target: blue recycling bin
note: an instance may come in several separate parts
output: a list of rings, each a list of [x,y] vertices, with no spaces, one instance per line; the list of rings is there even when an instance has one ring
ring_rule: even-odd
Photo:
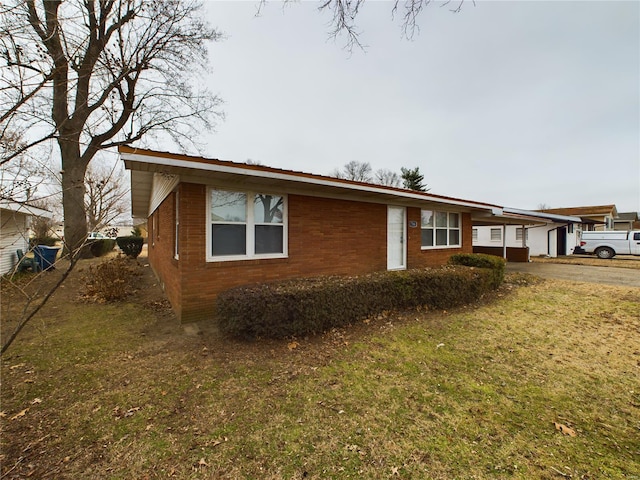
[[[38,265],[39,270],[43,271],[55,268],[54,266],[57,254],[60,248],[61,247],[51,247],[43,245],[37,245],[34,249],[34,256]]]

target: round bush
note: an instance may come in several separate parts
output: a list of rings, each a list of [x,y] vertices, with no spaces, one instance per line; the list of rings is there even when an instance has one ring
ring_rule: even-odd
[[[133,236],[126,236],[122,237],[117,237],[116,241],[119,248],[128,256],[132,258],[137,258],[141,252],[143,247],[144,241],[143,237]]]
[[[115,246],[115,240],[111,239],[98,239],[91,242],[90,247],[91,254],[95,257],[101,257],[107,254],[113,250]]]

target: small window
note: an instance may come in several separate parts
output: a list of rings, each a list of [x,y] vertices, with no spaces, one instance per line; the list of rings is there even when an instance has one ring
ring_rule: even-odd
[[[501,241],[502,239],[502,229],[500,228],[491,228],[490,235],[491,241]]]
[[[472,239],[473,241],[477,241],[478,239],[478,230],[477,228],[473,228],[472,231]]]
[[[516,231],[516,240],[522,241],[523,235],[523,228],[517,228]],[[528,229],[525,228],[524,230],[525,234],[525,239],[528,240]]]
[[[421,210],[421,242],[422,248],[445,247],[459,247],[461,243],[460,222],[460,214],[456,213],[426,210]]]

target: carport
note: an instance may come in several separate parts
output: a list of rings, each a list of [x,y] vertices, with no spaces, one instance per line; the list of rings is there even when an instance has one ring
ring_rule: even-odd
[[[572,239],[575,235],[575,225],[582,221],[579,217],[560,215],[505,207],[501,209],[494,209],[491,214],[479,214],[472,217],[474,232],[474,253],[483,253],[502,257],[512,262],[529,262],[531,253],[529,234],[531,231],[533,239],[536,243],[536,254],[540,254],[540,249],[544,248],[546,255],[552,256],[563,255],[567,252],[568,232]],[[476,238],[477,232],[484,228],[492,231],[488,241]],[[500,227],[499,242],[493,239],[495,227]],[[521,229],[520,240],[515,229]],[[512,238],[508,238],[511,231],[513,232]],[[508,227],[513,227],[509,232]]]

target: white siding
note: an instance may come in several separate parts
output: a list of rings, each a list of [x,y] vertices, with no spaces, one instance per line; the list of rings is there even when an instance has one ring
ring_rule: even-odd
[[[557,228],[567,228],[558,224],[548,224],[537,226],[526,226],[528,238],[526,244],[529,248],[529,252],[530,256],[537,256],[548,255],[554,257],[561,255],[570,255],[578,242],[576,234],[577,228],[574,228],[573,233],[567,233],[566,238],[566,252],[557,252]],[[491,239],[491,228],[497,227],[481,226],[477,226],[478,234],[477,240],[472,241],[474,246],[498,246],[503,244]],[[522,240],[516,238],[516,230],[523,226],[506,225],[505,242],[507,247],[522,247]]]
[[[24,253],[28,248],[28,224],[27,215],[3,209],[0,209],[0,274],[5,274],[13,269],[17,261],[17,256],[16,249],[22,249]]]
[[[179,184],[180,177],[168,174],[154,173],[150,205],[149,217],[162,202],[173,190]]]

